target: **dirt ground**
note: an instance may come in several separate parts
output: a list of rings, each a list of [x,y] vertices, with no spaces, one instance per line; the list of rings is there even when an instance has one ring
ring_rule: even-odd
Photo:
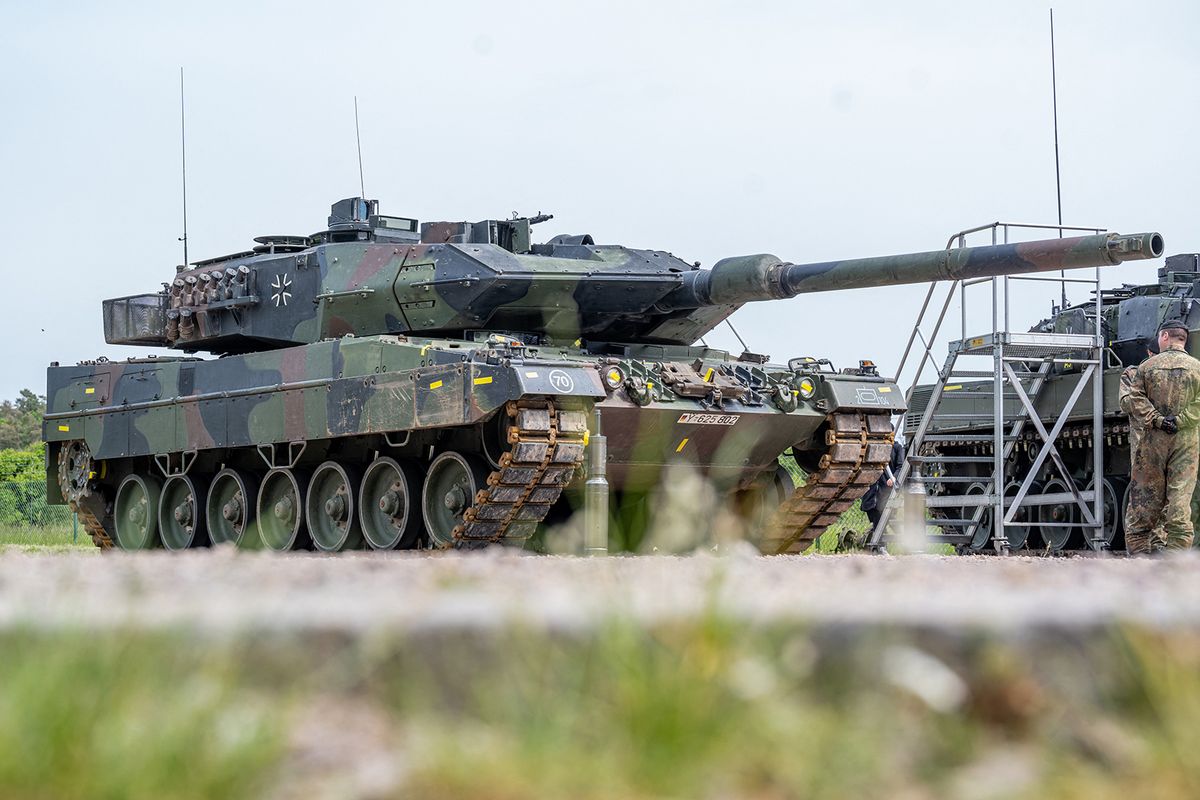
[[[612,557],[596,559],[523,555],[498,551],[433,555],[358,553],[335,557],[200,550],[188,553],[0,552],[0,627],[80,625],[191,626],[212,631],[254,629],[422,632],[432,629],[496,626],[515,621],[546,628],[585,628],[615,612],[649,623],[692,617],[714,607],[750,623],[803,622],[986,628],[998,632],[1040,626],[1085,626],[1127,622],[1154,627],[1200,625],[1200,552],[1155,559],[843,555],[839,556],[762,557],[737,549],[724,555]]]

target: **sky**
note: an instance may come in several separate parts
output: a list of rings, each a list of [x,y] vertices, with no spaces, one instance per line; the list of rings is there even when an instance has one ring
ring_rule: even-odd
[[[708,266],[727,256],[767,252],[796,263],[939,249],[952,232],[994,221],[1054,223],[1056,212],[1048,5],[1038,2],[478,2],[336,4],[304,2],[0,2],[0,110],[0,225],[8,261],[0,301],[0,399],[44,388],[47,363],[149,353],[103,343],[101,299],[156,290],[181,260],[179,68],[186,71],[189,254],[193,260],[246,249],[255,235],[320,231],[333,201],[359,193],[353,98],[358,96],[365,189],[385,213],[431,220],[476,220],[546,212],[556,217],[535,229],[538,236],[591,233],[597,242],[660,249]],[[1200,3],[1055,2],[1063,222],[1126,232],[1161,230],[1169,253],[1200,251],[1198,212],[1200,104]],[[839,367],[872,358],[885,374],[894,371],[926,288],[906,285],[821,294],[745,306],[731,320],[751,349],[779,361],[802,355],[832,358]],[[1059,287],[1042,283],[1013,294],[1012,326],[1022,330],[1048,314]],[[1103,285],[1154,282],[1159,261],[1105,269]],[[740,344],[723,325],[706,342],[739,352]],[[972,304],[972,334],[991,328],[986,314],[976,314]]]

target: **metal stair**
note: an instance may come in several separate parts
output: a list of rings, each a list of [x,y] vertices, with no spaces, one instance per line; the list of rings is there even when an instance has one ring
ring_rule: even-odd
[[[895,483],[906,491],[893,493],[866,545],[872,549],[883,549],[900,535],[888,525],[896,519],[901,502],[914,502],[923,497],[926,508],[948,510],[942,518],[928,521],[942,530],[929,538],[936,542],[962,546],[974,542],[982,524],[990,520],[990,542],[997,552],[1006,553],[1012,548],[1007,532],[1036,506],[1073,503],[1079,508],[1079,522],[1037,521],[1039,528],[1078,526],[1097,543],[1102,539],[1103,514],[1102,493],[1078,488],[1056,447],[1061,431],[1084,389],[1091,386],[1093,419],[1091,443],[1094,475],[1103,474],[1103,361],[1105,349],[1101,325],[1100,271],[1091,279],[1021,275],[950,282],[937,315],[931,312],[938,285],[930,285],[897,371],[897,383],[903,379],[912,353],[922,350],[905,395],[909,409],[897,429],[907,434],[906,460]],[[1011,281],[1036,280],[1090,285],[1095,291],[1094,334],[1070,334],[1009,331]],[[1047,430],[1036,403],[1055,364],[1069,363],[1083,368],[1068,401]],[[1007,243],[1014,229],[1100,232],[1104,229],[998,222],[953,234],[946,247],[965,247],[969,235],[990,231],[992,244]],[[971,337],[966,289],[977,284],[991,285],[991,332]],[[1028,472],[1008,479],[1005,465],[1018,441],[1025,440],[1028,428],[1034,428],[1041,445]],[[939,369],[932,351],[954,298],[962,305],[961,338],[950,342],[948,355]],[[973,477],[937,475],[938,464],[980,464],[990,468]],[[986,452],[976,455],[945,455],[928,453],[937,444],[973,445]],[[950,397],[980,397],[974,410],[943,411],[943,402]],[[1055,480],[1046,486],[1064,490],[1042,492],[1037,479],[1049,462]],[[927,398],[917,397],[917,389],[929,370],[935,371]],[[957,488],[963,484],[981,484],[970,495]],[[944,432],[949,423],[956,431]]]

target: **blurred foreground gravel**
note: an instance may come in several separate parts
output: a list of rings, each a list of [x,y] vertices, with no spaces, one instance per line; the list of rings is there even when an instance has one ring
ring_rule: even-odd
[[[598,559],[522,555],[498,550],[466,554],[417,554],[277,555],[220,549],[174,554],[27,553],[11,550],[0,553],[0,627],[120,626],[153,627],[184,625],[216,633],[251,630],[339,631],[352,635],[375,631],[428,632],[432,629],[490,628],[518,622],[538,628],[570,630],[590,627],[615,613],[649,624],[696,617],[714,608],[748,623],[876,624],[941,628],[983,628],[998,632],[1022,629],[1105,626],[1118,622],[1158,628],[1195,627],[1200,623],[1200,554],[1188,553],[1160,559],[902,556],[849,555],[763,558],[740,549],[725,555],[611,557]]]

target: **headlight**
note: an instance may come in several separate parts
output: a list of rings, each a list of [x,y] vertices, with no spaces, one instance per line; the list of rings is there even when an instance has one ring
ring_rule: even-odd
[[[801,379],[798,385],[800,396],[806,400],[811,399],[815,392],[816,386],[815,382],[810,378],[805,378]]]
[[[604,373],[604,381],[608,388],[615,390],[625,383],[625,375],[619,367],[611,367]]]

